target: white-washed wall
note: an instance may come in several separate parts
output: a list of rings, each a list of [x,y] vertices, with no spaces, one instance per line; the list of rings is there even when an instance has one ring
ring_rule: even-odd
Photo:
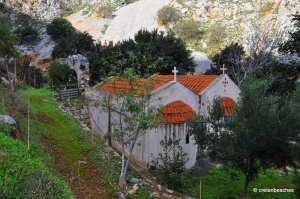
[[[147,164],[151,163],[152,158],[151,155],[152,153],[154,157],[157,157],[159,153],[162,153],[163,149],[161,145],[160,146],[160,141],[163,140],[166,134],[171,135],[174,130],[176,132],[178,137],[181,138],[181,145],[186,153],[188,153],[189,161],[186,165],[187,168],[191,168],[195,164],[197,151],[197,146],[193,144],[195,143],[191,136],[189,144],[185,144],[186,132],[186,123],[181,124],[161,125],[156,129],[149,130],[145,132],[138,138],[137,143],[141,142],[141,146],[135,146],[131,159],[133,161],[142,167],[146,168]],[[177,82],[172,82],[162,87],[153,92],[148,102],[153,102],[157,104],[165,105],[169,103],[177,100],[181,100],[190,106],[197,111],[199,98],[194,92]],[[97,100],[103,100],[103,98],[108,96],[103,92],[91,89],[86,93],[87,97],[92,100],[89,103],[89,107],[91,114],[91,127],[93,132],[103,137],[108,131],[108,113],[101,109],[101,107],[95,107]],[[112,140],[111,143],[113,147],[120,151],[122,150],[121,145],[117,142]],[[117,119],[119,114],[117,113],[111,113],[111,122]],[[160,102],[153,100],[159,97],[163,98]],[[115,99],[111,98],[111,103],[116,103]],[[130,150],[126,147],[127,156]]]
[[[162,105],[165,105],[174,101],[179,100],[180,100],[189,105],[193,110],[197,110],[198,109],[199,101],[199,96],[193,92],[193,91],[179,83],[180,82],[170,82],[157,89],[151,93],[151,99],[154,99],[159,97],[162,99],[161,102]]]
[[[200,109],[201,107],[200,113],[203,114],[207,113],[207,109],[211,104],[214,98],[219,96],[222,97],[229,97],[235,101],[236,102],[237,102],[239,94],[239,89],[235,83],[229,78],[227,74],[222,74],[224,75],[221,75],[212,83],[204,90],[200,93],[201,99],[201,104]],[[225,87],[224,88],[224,83],[225,81],[229,83],[225,85],[227,86]]]

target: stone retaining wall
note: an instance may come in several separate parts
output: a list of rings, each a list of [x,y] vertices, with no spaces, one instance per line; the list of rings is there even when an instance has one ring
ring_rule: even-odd
[[[75,99],[77,100],[72,100],[64,102],[63,102],[60,104],[61,108],[71,115],[87,130],[89,130],[91,126],[90,125],[90,121],[89,112],[86,100],[84,99]]]

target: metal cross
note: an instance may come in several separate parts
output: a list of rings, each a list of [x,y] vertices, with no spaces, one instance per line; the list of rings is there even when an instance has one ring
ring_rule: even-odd
[[[172,69],[172,73],[174,73],[174,80],[176,83],[176,73],[178,73],[178,69],[177,71],[175,66],[173,71]]]

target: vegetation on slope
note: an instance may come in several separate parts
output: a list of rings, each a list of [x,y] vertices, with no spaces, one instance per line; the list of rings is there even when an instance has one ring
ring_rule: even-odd
[[[101,198],[115,198],[118,188],[118,181],[121,168],[118,163],[121,157],[115,155],[113,152],[105,148],[103,142],[88,131],[83,131],[77,121],[66,113],[61,112],[58,108],[58,104],[51,99],[53,96],[53,91],[45,88],[41,89],[32,89],[22,86],[25,90],[19,89],[17,93],[6,93],[6,90],[2,88],[0,97],[2,102],[0,106],[1,113],[11,115],[18,123],[17,127],[20,141],[12,141],[20,144],[11,145],[16,147],[10,149],[10,145],[0,146],[0,155],[4,154],[4,150],[10,150],[17,154],[18,148],[23,151],[18,158],[22,158],[24,156],[33,157],[33,159],[27,159],[26,164],[35,165],[35,162],[40,159],[39,167],[44,173],[35,172],[29,170],[27,173],[31,174],[33,179],[39,179],[35,176],[44,175],[46,180],[54,178],[53,183],[61,182],[61,189],[56,190],[60,196],[55,198],[72,198],[72,191],[75,198],[84,198],[88,197]],[[14,188],[16,197],[22,193],[22,189],[24,183],[29,183],[29,178],[22,184],[14,183],[17,188],[11,187],[3,187],[3,192],[9,190],[12,192]],[[15,171],[15,176],[23,174],[18,172],[24,170],[17,170],[7,164],[3,164],[0,171],[0,176],[5,176],[11,167]],[[30,131],[29,138],[30,148],[29,153],[26,147],[28,135],[28,117],[27,112],[28,98],[30,106]],[[133,198],[139,198],[143,195],[146,199],[150,194],[142,187]],[[137,175],[130,170],[125,180],[128,182],[133,177]],[[16,162],[16,168],[20,168],[24,164]],[[53,194],[52,189],[48,192]],[[51,176],[47,178],[46,174]]]

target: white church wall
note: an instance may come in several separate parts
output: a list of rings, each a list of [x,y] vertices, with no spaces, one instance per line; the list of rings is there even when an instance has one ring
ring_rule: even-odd
[[[199,94],[201,97],[201,108],[200,113],[202,114],[206,114],[214,98],[219,96],[222,97],[229,97],[235,101],[236,102],[237,102],[239,94],[239,89],[235,83],[229,78],[227,74],[222,74],[224,75],[221,75],[204,90]]]
[[[142,165],[146,165],[150,163],[151,163],[152,159],[151,154],[153,154],[153,157],[158,157],[158,153],[163,153],[163,146],[160,145],[161,140],[165,140],[164,139],[165,134],[168,138],[172,137],[172,133],[175,132],[177,136],[177,137],[181,139],[180,145],[183,147],[183,151],[188,154],[188,158],[189,160],[186,165],[188,169],[194,166],[195,162],[196,162],[197,146],[193,144],[196,142],[193,139],[191,135],[189,138],[189,142],[190,143],[186,144],[186,123],[182,123],[180,124],[175,124],[161,125],[155,130],[150,130],[138,140],[142,142],[142,146],[138,146],[134,149],[134,153],[139,160],[140,160]]]
[[[199,99],[198,95],[196,94],[191,90],[184,86],[178,82],[171,82],[161,87],[152,92],[151,93],[151,99],[154,99],[160,97],[162,100],[160,102],[163,106],[170,103],[174,101],[180,100],[189,105],[193,110],[197,110],[198,109]]]
[[[150,164],[152,159],[151,154],[155,157],[157,157],[159,153],[163,153],[163,149],[159,142],[164,139],[164,134],[170,136],[174,130],[177,135],[181,140],[181,145],[186,153],[187,153],[190,161],[186,164],[187,168],[191,168],[195,164],[196,158],[197,148],[194,144],[194,141],[191,136],[189,144],[185,144],[186,132],[186,124],[184,123],[182,124],[177,124],[161,125],[156,129],[148,130],[147,132],[143,132],[141,136],[139,136],[136,143],[141,143],[141,146],[134,146],[133,153],[131,159],[133,161],[142,167],[147,169],[147,165]],[[103,92],[91,89],[87,94],[91,100],[89,103],[90,116],[91,120],[91,128],[93,132],[103,138],[105,134],[108,130],[109,117],[107,111],[101,111],[101,107],[95,106],[96,102],[99,100],[103,100],[103,98],[108,96]],[[153,96],[152,95],[150,100],[158,97],[160,93],[166,94],[164,98],[172,98],[168,100],[164,101],[164,105],[178,99],[178,98],[186,103],[194,104],[194,106],[198,106],[193,101],[198,100],[198,96],[188,89],[188,90],[183,89],[181,84],[175,82],[172,89],[180,89],[186,94],[179,95],[173,94],[173,91],[171,92],[163,90],[160,91]],[[121,152],[122,150],[121,144],[111,139],[111,146]],[[111,113],[111,122],[116,121],[119,115],[118,113]],[[126,147],[126,156],[128,156],[130,148]],[[116,99],[111,97],[111,103],[116,103]],[[160,101],[155,103],[161,103]]]
[[[238,87],[234,83],[225,73],[219,77],[203,91],[198,95],[178,82],[171,82],[157,89],[151,93],[150,100],[151,101],[159,97],[163,100],[154,103],[165,105],[174,101],[181,100],[198,113],[199,107],[199,95],[200,95],[202,104],[203,102],[205,106],[201,106],[201,111],[207,111],[207,107],[216,96],[229,97],[236,101],[238,97],[239,91]],[[141,146],[135,145],[131,159],[133,161],[145,169],[152,159],[151,154],[157,157],[159,153],[163,153],[163,149],[159,142],[164,139],[164,134],[170,136],[174,130],[181,140],[181,145],[186,153],[188,154],[189,161],[186,165],[187,169],[195,165],[197,152],[197,145],[193,144],[195,143],[191,135],[188,144],[186,144],[186,140],[187,126],[185,122],[184,124],[180,124],[160,125],[159,128],[150,130],[138,137],[137,143],[141,143]],[[90,105],[97,100],[102,100],[106,95],[99,91],[93,91],[90,98],[94,101],[89,104],[91,116],[95,121],[91,120],[92,132],[102,135],[107,132],[108,126],[108,113],[104,111],[100,111],[96,108]],[[121,145],[112,139],[111,143],[114,148],[121,152]],[[119,115],[115,113],[111,115],[111,120]],[[115,103],[115,98],[111,98],[111,103]],[[225,77],[226,81],[226,90],[224,86]],[[130,149],[126,148],[127,156]]]

